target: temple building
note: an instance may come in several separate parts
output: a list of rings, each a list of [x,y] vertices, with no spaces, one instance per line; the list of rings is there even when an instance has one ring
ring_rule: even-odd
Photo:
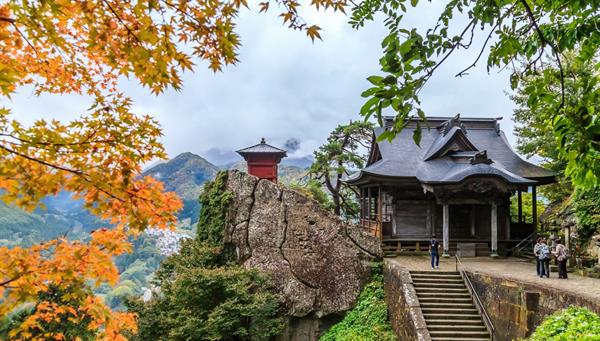
[[[287,152],[284,150],[267,144],[265,138],[262,138],[260,143],[237,151],[238,154],[242,156],[247,163],[249,174],[256,176],[261,179],[265,179],[277,183],[278,179],[278,164],[280,163],[281,159],[287,156]]]
[[[428,128],[423,128],[419,147],[413,140],[413,133],[418,119],[409,119],[401,133],[392,140],[378,141],[377,137],[394,124],[393,118],[386,118],[384,126],[375,129],[368,161],[365,168],[353,174],[344,181],[359,188],[361,196],[361,224],[382,238],[384,245],[396,245],[404,250],[426,250],[431,236],[436,235],[442,242],[444,255],[448,256],[463,244],[476,245],[478,255],[486,254],[494,256],[515,244],[535,231],[536,223],[536,187],[554,182],[554,173],[521,159],[511,148],[504,134],[499,127],[499,118],[465,118],[457,117],[427,117]],[[521,193],[530,189],[532,193],[533,223],[523,222]],[[513,223],[510,216],[510,196],[515,193],[518,199],[518,216]]]

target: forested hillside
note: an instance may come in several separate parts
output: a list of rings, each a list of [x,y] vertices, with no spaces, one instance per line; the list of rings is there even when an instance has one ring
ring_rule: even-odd
[[[95,293],[102,296],[112,308],[123,308],[122,297],[128,295],[141,296],[148,287],[153,274],[165,256],[170,254],[176,249],[178,240],[193,235],[198,219],[200,208],[198,198],[205,183],[213,179],[220,168],[201,157],[192,153],[183,153],[168,161],[149,168],[142,174],[151,176],[163,182],[167,191],[174,191],[183,199],[184,207],[178,214],[179,223],[176,231],[160,231],[149,229],[134,240],[132,253],[121,256],[115,261],[121,273],[120,282],[113,288],[107,285],[101,286]],[[81,202],[73,199],[70,193],[62,192],[57,196],[45,198],[43,202],[45,207],[29,212],[0,202],[0,246],[19,246],[28,247],[36,243],[62,236],[66,236],[71,239],[88,239],[90,232],[109,224],[88,213]],[[297,166],[283,164],[280,168],[280,182],[287,183],[303,178],[306,174],[306,170]],[[227,166],[229,168],[245,170],[245,162],[241,161]],[[293,164],[306,165],[310,160],[306,158],[292,160]]]

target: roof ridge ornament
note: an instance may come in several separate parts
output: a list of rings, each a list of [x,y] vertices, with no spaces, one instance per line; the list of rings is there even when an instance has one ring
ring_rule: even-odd
[[[481,164],[485,164],[489,165],[493,163],[493,159],[492,161],[487,155],[487,152],[488,151],[484,150],[479,152],[474,155],[470,162],[472,166],[473,165]]]
[[[465,125],[461,122],[460,117],[460,113],[455,116],[455,117],[451,118],[442,124],[442,132],[444,137],[453,127],[458,127],[462,130],[464,134],[467,134],[467,131]]]
[[[266,139],[263,137],[262,136],[260,143],[262,144],[266,144]]]

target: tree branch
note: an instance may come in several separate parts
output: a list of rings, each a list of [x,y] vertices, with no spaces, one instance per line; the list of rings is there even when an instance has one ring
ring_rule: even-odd
[[[126,28],[127,32],[135,38],[138,43],[141,43],[140,39],[136,36],[136,35],[127,25],[118,14],[110,4],[107,0],[103,0],[101,1],[107,5],[109,9],[121,24]]]
[[[557,62],[560,74],[561,90],[561,102],[559,106],[559,110],[564,107],[565,99],[564,71],[560,57],[559,51],[556,45],[551,42],[544,36],[532,11],[529,5],[526,0],[519,0],[524,7],[527,14],[539,37],[543,44],[549,45],[552,50]]]
[[[0,17],[0,21],[8,22],[9,23],[13,24],[15,23],[15,19],[7,17]]]

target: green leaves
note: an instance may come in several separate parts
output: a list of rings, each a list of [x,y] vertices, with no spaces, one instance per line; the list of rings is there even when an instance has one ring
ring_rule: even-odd
[[[509,85],[516,90],[522,82],[526,82],[524,102],[533,111],[543,110],[550,115],[547,123],[555,125],[556,138],[561,148],[562,157],[567,163],[566,172],[576,186],[598,186],[600,174],[598,141],[600,101],[598,93],[598,50],[600,14],[598,0],[588,3],[553,0],[542,2],[487,1],[483,0],[468,1],[456,0],[447,3],[434,26],[423,31],[405,24],[406,0],[368,0],[356,6],[353,15],[354,23],[360,26],[378,13],[384,16],[384,23],[390,32],[382,41],[381,74],[367,78],[373,86],[362,93],[366,103],[361,107],[360,114],[367,119],[374,115],[380,123],[384,115],[394,115],[397,122],[381,139],[391,139],[403,129],[403,121],[416,115],[424,120],[425,114],[421,107],[419,94],[440,66],[460,51],[472,47],[472,42],[478,39],[484,43],[474,60],[466,62],[467,66],[456,76],[465,76],[487,53],[487,68],[513,68]],[[576,81],[569,85],[569,91],[565,91],[569,68],[565,59],[566,54],[574,54],[574,61],[579,65],[588,65],[594,69],[591,76],[578,75]],[[413,132],[413,141],[419,145],[421,138],[421,125]],[[457,17],[462,17],[468,24],[456,28]],[[410,0],[410,6],[418,6],[419,0]],[[529,77],[539,77],[539,81],[527,82]],[[548,62],[556,64],[554,68],[548,68]],[[564,119],[552,121],[555,116]],[[541,18],[551,18],[547,22]],[[448,32],[461,32],[453,35]]]
[[[354,340],[367,340],[390,341],[396,341],[397,339],[388,321],[387,306],[384,299],[383,278],[381,274],[375,274],[370,282],[364,288],[360,294],[356,306],[349,312],[346,315],[342,321],[336,324],[324,335],[318,340],[323,341]]]
[[[380,76],[371,76],[366,79],[370,82],[370,83],[377,86],[380,85],[384,78]]]
[[[596,314],[585,308],[577,307],[571,307],[559,311],[547,317],[529,338],[528,341],[557,340],[596,340],[600,333],[600,317]]]
[[[136,300],[128,302],[129,310],[138,313],[138,334],[134,340],[220,340],[233,338],[243,340],[261,340],[268,339],[280,333],[284,325],[277,296],[270,291],[266,277],[257,271],[246,269],[242,266],[225,260],[223,247],[211,246],[198,240],[183,240],[179,254],[171,256],[165,260],[156,274],[156,283],[160,288],[160,293],[146,303]]]

